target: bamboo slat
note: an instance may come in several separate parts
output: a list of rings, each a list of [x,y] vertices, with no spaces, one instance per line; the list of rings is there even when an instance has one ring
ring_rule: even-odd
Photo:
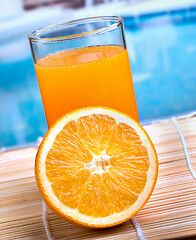
[[[155,145],[159,159],[159,175],[157,184],[152,196],[146,205],[136,216],[145,237],[150,240],[180,238],[184,237],[186,239],[191,236],[196,240],[196,183],[188,169],[181,141],[173,123],[169,121],[145,126],[146,129]],[[6,151],[0,154],[0,240],[22,240],[45,240],[47,239],[42,221],[41,212],[42,211],[41,198],[36,185],[34,177],[34,161],[37,147],[31,147],[10,151]],[[119,240],[137,239],[136,231],[130,221],[113,228],[102,230],[92,230],[74,225],[61,219],[50,211],[48,217],[52,232],[56,239],[60,240],[95,239]],[[193,166],[196,170],[196,116],[191,118],[177,120],[184,134]]]

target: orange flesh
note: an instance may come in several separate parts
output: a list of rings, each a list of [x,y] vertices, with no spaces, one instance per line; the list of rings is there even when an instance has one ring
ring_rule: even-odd
[[[137,121],[139,121],[134,91],[131,74],[129,59],[127,50],[119,46],[99,46],[97,47],[92,47],[60,52],[45,57],[38,60],[35,67],[43,102],[47,121],[49,127],[61,116],[68,112],[82,107],[95,106],[104,106],[111,107],[128,114]]]
[[[51,182],[53,191],[62,203],[68,207],[75,209],[77,208],[79,212],[89,216],[98,217],[105,217],[122,211],[128,208],[137,200],[138,196],[142,191],[146,183],[147,173],[149,166],[149,161],[147,151],[134,129],[124,123],[117,123],[113,118],[106,115],[97,114],[82,117],[75,121],[69,122],[57,136],[52,147],[48,153],[46,160],[46,172],[49,182]]]

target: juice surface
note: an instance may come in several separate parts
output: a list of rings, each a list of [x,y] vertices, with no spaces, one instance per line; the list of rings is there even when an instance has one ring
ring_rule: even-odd
[[[98,46],[59,52],[49,56],[39,59],[35,65],[35,68],[39,84],[47,121],[49,127],[61,116],[69,111],[83,107],[94,106],[105,106],[113,108],[128,114],[137,121],[139,121],[131,73],[127,50],[119,46]]]

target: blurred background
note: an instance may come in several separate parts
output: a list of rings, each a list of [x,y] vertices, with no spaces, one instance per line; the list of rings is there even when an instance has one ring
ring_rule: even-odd
[[[26,146],[35,143],[39,136],[43,136],[47,132],[47,127],[42,104],[31,55],[29,43],[27,38],[28,34],[37,29],[48,25],[73,19],[91,16],[110,15],[118,15],[124,18],[125,32],[127,46],[129,53],[138,108],[141,122],[144,123],[177,115],[189,113],[196,110],[196,0],[0,0],[0,121],[0,151],[9,146]]]

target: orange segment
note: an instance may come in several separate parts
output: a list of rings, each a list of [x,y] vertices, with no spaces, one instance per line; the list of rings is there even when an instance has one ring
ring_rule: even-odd
[[[93,153],[98,155],[102,153],[105,149],[106,151],[106,146],[110,138],[110,136],[114,130],[116,126],[116,121],[112,118],[106,115],[98,114],[92,114],[94,115],[85,116],[78,119],[76,123],[77,127],[77,133],[80,138],[88,149],[92,151]]]
[[[90,175],[90,171],[86,169],[84,169],[82,170],[77,172],[71,176],[69,175],[52,183],[52,188],[54,193],[59,200],[68,207],[73,208],[79,207],[78,206],[78,205],[83,194],[88,181],[88,179]]]
[[[71,112],[60,119],[51,127],[40,146],[36,159],[35,169],[38,186],[43,197],[47,205],[62,218],[67,219],[79,224],[90,227],[106,227],[118,224],[128,219],[137,213],[149,198],[155,185],[158,169],[156,152],[147,134],[141,126],[128,116],[112,109],[97,107],[92,107]]]

